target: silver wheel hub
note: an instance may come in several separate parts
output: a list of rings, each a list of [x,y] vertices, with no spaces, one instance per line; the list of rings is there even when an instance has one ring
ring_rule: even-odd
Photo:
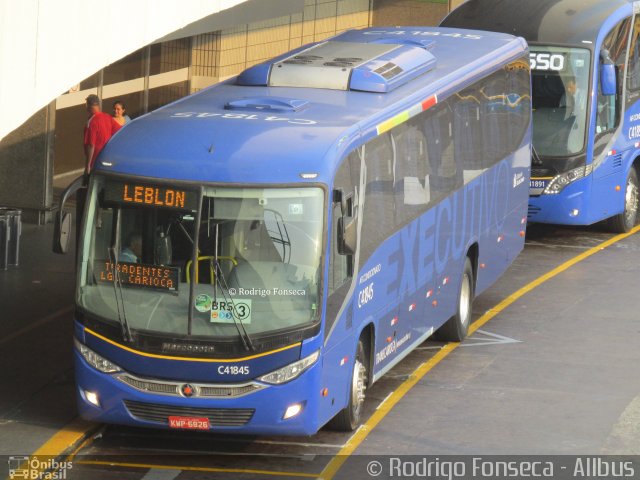
[[[464,274],[462,280],[460,295],[460,302],[459,307],[460,321],[463,326],[465,326],[469,323],[469,319],[471,311],[471,280],[468,274]]]
[[[366,383],[367,381],[366,374],[366,369],[359,359],[356,359],[354,367],[352,382],[352,402],[354,411],[358,413],[365,400]]]
[[[634,182],[628,181],[625,196],[625,218],[628,224],[636,223],[635,222],[638,206],[638,186],[633,183]]]

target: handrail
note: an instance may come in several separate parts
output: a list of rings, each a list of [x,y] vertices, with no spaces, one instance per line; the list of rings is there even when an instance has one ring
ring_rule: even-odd
[[[190,268],[193,261],[189,260],[186,265],[186,282],[190,284]],[[224,256],[218,256],[217,258],[223,260],[228,260],[232,262],[235,267],[238,263],[234,257]],[[206,260],[211,260],[215,259],[215,256],[208,255],[206,256],[198,256],[197,260],[199,265],[199,261]],[[213,286],[213,280],[215,276],[215,273],[212,265],[210,263],[210,273],[212,284]],[[199,273],[197,269],[195,272],[195,280],[196,284],[199,283]]]

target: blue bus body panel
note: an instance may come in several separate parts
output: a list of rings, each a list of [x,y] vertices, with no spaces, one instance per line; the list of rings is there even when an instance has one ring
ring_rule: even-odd
[[[632,4],[627,0],[561,0],[510,1],[498,0],[467,0],[464,4],[454,10],[441,22],[441,26],[449,27],[465,25],[469,28],[475,28],[482,30],[507,33],[522,37],[529,42],[562,45],[579,45],[586,47],[583,41],[595,41],[599,34],[602,24],[615,13],[619,11],[631,13]]]
[[[125,399],[165,406],[256,409],[250,421],[245,426],[212,428],[218,431],[244,433],[313,434],[347,404],[358,338],[364,328],[373,328],[376,337],[371,353],[375,380],[447,320],[455,308],[464,261],[473,244],[478,247],[476,294],[481,293],[499,277],[523,247],[528,192],[531,136],[529,128],[518,149],[387,238],[354,273],[352,296],[330,329],[304,342],[300,346],[238,363],[251,369],[249,376],[223,377],[214,372],[222,362],[192,362],[141,355],[99,338],[76,324],[76,336],[93,350],[141,377],[157,377],[215,383],[248,381],[321,349],[320,360],[294,381],[235,399],[186,398],[141,393],[111,376],[94,370],[75,352],[79,408],[83,417],[95,421],[169,428],[164,424],[134,418],[123,404]],[[388,42],[426,45],[436,60],[435,67],[409,82],[386,93],[378,93],[292,87],[240,86],[232,79],[199,92],[131,122],[114,136],[100,155],[96,169],[101,173],[116,173],[152,179],[170,179],[203,184],[288,184],[321,183],[333,188],[335,173],[346,154],[378,135],[380,125],[430,98],[444,99],[527,54],[526,42],[510,35],[432,27],[375,28],[343,34],[339,41]],[[303,413],[293,419],[282,421],[285,408],[292,403],[304,403]],[[256,82],[268,73],[268,66],[257,66],[245,82]],[[84,391],[100,392],[100,409],[87,401]],[[303,173],[317,173],[316,178],[301,179]],[[329,265],[326,261],[324,274],[326,291]],[[326,245],[325,258],[330,258],[330,244]]]
[[[243,382],[271,372],[298,360],[301,355],[301,344],[266,355],[256,356],[247,355],[246,359],[235,359],[231,361],[205,361],[201,359],[193,359],[154,355],[146,355],[141,352],[136,352],[124,345],[119,345],[114,342],[105,340],[90,331],[84,330],[79,338],[84,338],[83,343],[103,357],[109,359],[125,370],[136,375],[149,378],[181,378],[186,381],[211,383],[230,382]],[[233,365],[235,371],[242,372],[246,370],[248,374],[219,373],[219,367],[223,367]],[[78,323],[78,328],[82,328]]]
[[[385,241],[372,257],[359,270],[360,276],[351,303],[341,317],[324,354],[323,386],[328,386],[331,391],[343,392],[343,396],[336,405],[324,400],[319,407],[323,424],[347,404],[350,376],[349,361],[355,354],[356,340],[364,326],[373,325],[375,336],[372,374],[375,381],[442,325],[455,310],[463,266],[470,245],[477,242],[480,251],[475,294],[480,294],[497,280],[523,248],[528,194],[530,148],[529,144],[459,190]],[[514,172],[522,175],[515,186],[513,180]],[[353,325],[360,325],[359,330],[349,329],[349,316]],[[373,297],[369,299],[368,291],[373,291]]]

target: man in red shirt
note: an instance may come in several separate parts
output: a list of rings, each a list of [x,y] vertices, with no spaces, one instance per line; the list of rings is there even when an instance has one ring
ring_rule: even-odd
[[[86,99],[86,107],[90,117],[85,127],[84,134],[85,168],[86,175],[93,169],[97,156],[114,133],[121,127],[111,116],[101,111],[100,100],[97,95],[91,94]]]

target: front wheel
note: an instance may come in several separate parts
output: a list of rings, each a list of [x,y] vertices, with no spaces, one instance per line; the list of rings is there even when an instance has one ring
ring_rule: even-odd
[[[608,225],[611,230],[616,233],[625,233],[632,229],[635,226],[637,219],[638,206],[639,200],[638,181],[636,169],[632,167],[629,172],[625,188],[625,193],[624,208],[623,212],[608,219]]]
[[[330,428],[340,431],[353,431],[360,425],[362,417],[366,391],[368,383],[368,361],[364,346],[363,340],[361,338],[358,342],[355,361],[353,367],[350,387],[349,404],[334,417],[329,424]]]
[[[471,260],[467,257],[465,261],[458,297],[458,305],[456,313],[444,324],[437,331],[435,337],[439,340],[460,342],[466,337],[470,323],[472,311],[472,304],[474,296],[474,275]]]

